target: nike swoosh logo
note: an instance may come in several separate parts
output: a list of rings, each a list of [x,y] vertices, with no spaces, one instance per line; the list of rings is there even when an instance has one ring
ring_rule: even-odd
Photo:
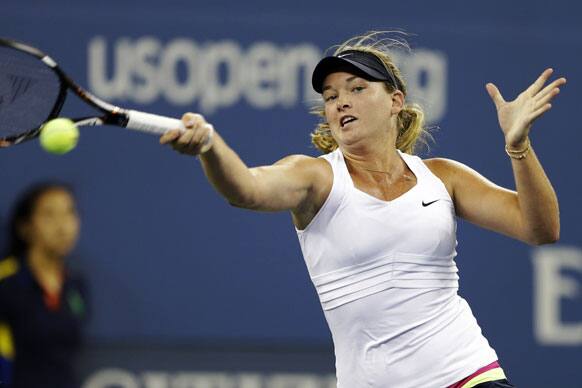
[[[428,202],[426,202],[422,201],[422,206],[425,207],[426,207],[440,200],[438,199]]]

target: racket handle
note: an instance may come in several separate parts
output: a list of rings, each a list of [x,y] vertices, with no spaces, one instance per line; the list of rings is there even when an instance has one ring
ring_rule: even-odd
[[[128,119],[127,123],[125,127],[131,129],[152,134],[160,135],[172,129],[179,129],[182,131],[187,131],[182,121],[177,119],[167,117],[134,110],[128,110],[126,112]],[[201,146],[199,152],[203,153],[207,151],[212,147],[213,141],[214,130],[212,126],[210,126],[210,131]]]
[[[134,110],[128,110],[127,112],[128,121],[126,125],[126,128],[148,133],[160,135],[172,129],[180,129],[184,131],[186,130],[181,120]]]

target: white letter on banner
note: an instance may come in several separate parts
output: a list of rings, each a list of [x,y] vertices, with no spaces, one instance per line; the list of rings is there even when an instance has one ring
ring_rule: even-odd
[[[324,386],[326,388],[337,388],[337,380],[335,375],[330,375],[325,379]]]
[[[162,372],[144,372],[141,377],[143,384],[144,388],[169,388],[169,377],[168,373]]]
[[[535,250],[533,254],[534,280],[534,331],[536,339],[543,345],[562,345],[575,346],[582,345],[582,322],[572,323],[561,322],[561,299],[570,298],[582,298],[582,284],[572,277],[568,277],[561,272],[565,270],[576,271],[582,274],[582,250],[577,248],[561,247],[542,247]]]
[[[237,375],[237,379],[238,385],[236,388],[265,388],[262,383],[263,379],[260,374],[252,373],[245,373]]]
[[[281,56],[279,51],[272,43],[260,42],[252,46],[247,53],[243,67],[245,69],[244,90],[247,99],[252,106],[262,109],[273,107],[277,102],[277,87],[280,87],[278,82],[277,71]]]
[[[139,382],[136,379],[131,373],[121,369],[103,369],[90,376],[83,385],[83,388],[108,388],[112,387],[121,388],[140,388]]]
[[[322,388],[321,381],[319,377],[315,375],[303,374],[276,374],[265,380],[267,381],[266,386],[270,388]]]
[[[279,70],[281,73],[279,77],[281,81],[280,94],[280,98],[281,104],[285,107],[290,107],[298,103],[301,88],[303,91],[303,102],[312,107],[315,101],[320,101],[320,95],[315,92],[312,88],[311,81],[312,72],[316,65],[322,57],[322,52],[315,46],[311,44],[302,44],[287,49],[280,62]]]
[[[447,92],[447,57],[438,51],[425,49],[418,49],[409,54],[405,52],[397,51],[391,52],[390,55],[401,71],[407,86],[408,96],[409,100],[418,104],[424,109],[426,116],[426,121],[430,123],[440,121],[444,116],[446,112]]]
[[[200,373],[179,373],[172,381],[171,388],[236,388],[234,379],[230,376],[224,373],[206,373],[202,372]]]
[[[154,102],[158,98],[159,92],[159,88],[157,84],[157,64],[153,61],[158,58],[161,50],[161,44],[156,38],[145,37],[140,39],[135,43],[134,50],[134,74],[136,78],[133,80],[134,88],[132,93],[136,102],[146,104]]]
[[[125,94],[131,93],[129,78],[130,70],[133,59],[133,51],[131,42],[127,39],[120,39],[115,46],[115,51],[112,60],[112,75],[108,81],[107,74],[107,45],[105,39],[101,37],[95,37],[90,42],[88,46],[88,82],[90,90],[102,98],[107,100],[123,98]]]
[[[414,50],[412,55],[408,57],[404,67],[407,80],[407,87],[410,92],[412,100],[420,104],[425,110],[427,117],[427,122],[438,122],[443,118],[446,112],[447,92],[447,59],[445,55],[437,51],[422,49]]]
[[[198,70],[201,62],[199,57],[201,54],[194,42],[186,39],[177,39],[170,42],[163,53],[158,80],[159,88],[163,90],[168,101],[178,105],[189,105],[193,103],[199,89],[203,82]],[[185,66],[184,81],[180,82],[178,65],[182,62]]]
[[[235,103],[240,96],[240,72],[246,70],[241,68],[241,53],[239,45],[236,42],[228,41],[218,43],[209,45],[203,57],[204,61],[201,65],[201,79],[204,83],[201,87],[201,97],[200,104],[201,108],[204,113],[213,113],[216,108],[222,106],[229,106]],[[221,64],[225,66],[226,79],[224,83],[221,82],[220,71]]]

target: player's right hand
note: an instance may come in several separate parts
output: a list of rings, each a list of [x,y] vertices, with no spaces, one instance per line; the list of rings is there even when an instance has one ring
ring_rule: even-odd
[[[161,136],[160,140],[160,144],[168,144],[176,151],[183,154],[194,155],[199,155],[209,150],[212,146],[214,129],[212,124],[208,123],[202,115],[194,113],[185,113],[182,118],[185,130],[177,129],[168,131]]]

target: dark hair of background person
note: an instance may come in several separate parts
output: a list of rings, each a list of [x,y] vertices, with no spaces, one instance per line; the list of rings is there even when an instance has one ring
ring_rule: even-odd
[[[70,185],[66,183],[57,181],[47,181],[32,185],[21,194],[16,202],[8,219],[8,238],[6,242],[6,246],[1,257],[13,256],[21,260],[26,255],[28,244],[20,235],[19,230],[19,225],[28,221],[33,214],[38,199],[45,193],[52,190],[63,190],[74,195],[74,191]]]

